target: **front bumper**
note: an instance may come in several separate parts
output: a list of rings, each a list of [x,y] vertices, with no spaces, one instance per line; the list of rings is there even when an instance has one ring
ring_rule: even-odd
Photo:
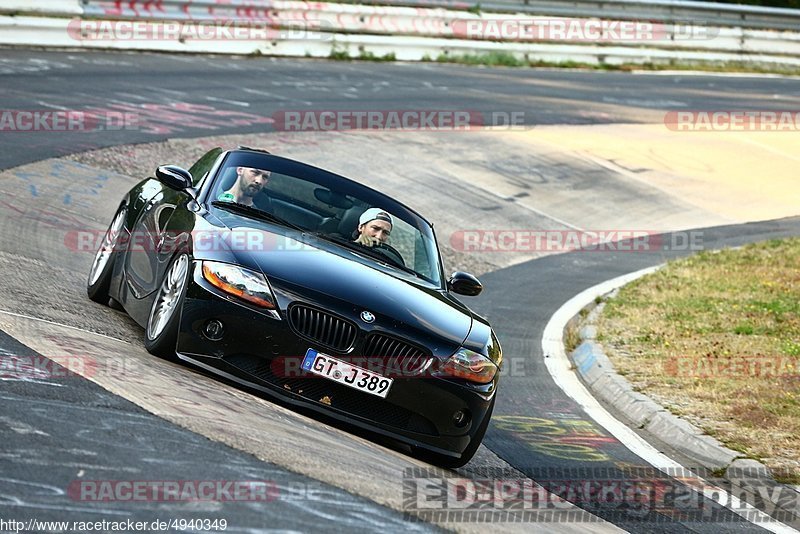
[[[347,310],[337,309],[332,301],[320,302],[317,295],[308,300],[295,294],[288,295],[276,290],[280,311],[274,315],[251,307],[221,292],[204,280],[197,262],[183,303],[177,349],[178,355],[222,375],[281,399],[291,404],[304,407],[411,445],[458,458],[479,428],[488,411],[496,386],[496,381],[485,386],[475,386],[455,379],[443,378],[424,373],[420,376],[396,376],[387,397],[383,399],[301,370],[299,364],[309,347],[343,360],[355,355],[338,353],[298,335],[289,325],[285,313],[286,303],[302,299],[305,303],[321,307],[341,316],[347,316]],[[219,321],[224,326],[221,338],[214,341],[204,334],[204,326],[211,320]],[[468,421],[457,424],[456,412],[468,413]]]

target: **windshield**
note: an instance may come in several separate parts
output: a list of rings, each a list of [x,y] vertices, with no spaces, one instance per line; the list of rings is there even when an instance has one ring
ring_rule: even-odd
[[[333,249],[341,249],[343,254],[354,252],[367,263],[425,280],[441,287],[439,257],[433,233],[428,223],[407,208],[389,197],[350,180],[322,170],[275,156],[250,152],[231,152],[224,161],[209,192],[206,202],[219,209],[235,210],[241,216],[270,220],[291,228],[301,229],[335,245]]]

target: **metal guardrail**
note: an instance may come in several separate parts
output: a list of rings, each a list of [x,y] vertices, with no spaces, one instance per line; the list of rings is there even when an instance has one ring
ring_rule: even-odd
[[[677,49],[716,52],[800,56],[800,32],[774,31],[656,23],[659,36],[640,40],[604,39],[593,41],[586,38],[511,38],[492,33],[466,32],[467,23],[489,24],[495,23],[494,27],[507,22],[519,26],[532,23],[543,24],[553,21],[552,17],[544,17],[521,14],[477,13],[437,8],[416,8],[393,6],[372,6],[337,3],[309,2],[298,0],[270,0],[268,9],[263,2],[259,5],[236,2],[221,4],[214,0],[162,0],[158,2],[110,2],[106,0],[82,0],[86,4],[84,16],[88,18],[103,19],[144,20],[156,22],[173,21],[202,24],[211,21],[258,25],[276,28],[288,28],[307,25],[311,29],[331,33],[387,35],[497,41],[509,44],[513,41],[552,44],[645,47],[653,49]],[[569,19],[574,22],[586,21],[590,19]]]
[[[592,44],[502,42],[411,36],[324,32],[311,39],[301,35],[266,41],[262,39],[210,41],[201,39],[185,40],[127,40],[119,41],[77,40],[72,37],[69,26],[75,20],[67,18],[11,16],[0,16],[0,44],[20,46],[45,46],[90,49],[108,49],[197,53],[250,54],[297,57],[329,57],[332,51],[356,58],[365,53],[381,56],[391,54],[399,60],[418,61],[426,57],[435,59],[441,55],[458,57],[467,54],[506,53],[523,60],[554,62],[574,61],[590,64],[604,64],[609,65],[654,63],[729,62],[739,61],[789,66],[800,69],[800,55],[772,54],[768,52],[688,50],[659,49],[648,47],[605,46]],[[144,24],[159,24],[156,20]]]
[[[585,18],[595,18],[627,20],[644,20],[668,23],[691,23],[701,25],[725,26],[758,29],[800,30],[800,10],[707,2],[696,2],[681,0],[493,0],[486,1],[435,0],[341,0],[366,5],[388,5],[456,9],[487,12],[510,13],[524,13],[534,15]]]
[[[80,0],[0,0],[0,12],[13,14],[20,13],[54,16],[66,16],[79,15],[83,14],[83,6]]]
[[[655,21],[660,33],[659,37],[629,41],[619,39],[517,38],[496,37],[488,31],[483,34],[465,31],[466,23],[510,22],[518,27],[535,22],[554,22],[553,16],[535,16],[524,13],[505,14],[430,7],[432,2],[451,2],[447,0],[425,0],[425,8],[333,2],[310,2],[302,0],[96,0],[0,0],[0,20],[0,44],[227,53],[259,53],[275,55],[311,55],[322,57],[342,51],[354,56],[368,52],[376,55],[395,54],[398,59],[417,60],[427,57],[495,52],[508,53],[525,60],[574,61],[595,64],[690,62],[745,62],[799,66],[800,62],[800,31],[781,31]],[[320,35],[299,37],[298,33],[274,31],[259,39],[237,43],[238,37],[228,37],[211,43],[196,35],[164,37],[145,39],[126,37],[92,39],[98,24],[117,20],[153,26],[175,24],[193,26],[210,22],[277,29],[306,28]],[[611,3],[642,4],[640,0],[607,0]],[[583,23],[598,19],[569,17],[571,22]],[[574,0],[573,4],[588,3],[600,5],[593,0]],[[524,0],[492,0],[511,3]],[[552,4],[567,0],[544,0]],[[603,16],[604,21],[619,20]],[[774,14],[774,10],[756,9]],[[424,0],[398,0],[420,2]]]
[[[800,30],[800,10],[707,2],[697,2],[681,0],[491,0],[487,2],[469,2],[469,7],[479,7],[483,11],[517,11],[533,14],[570,17],[598,17],[606,19],[635,20],[646,20],[667,23],[692,23],[698,25],[729,26],[745,28],[768,29]],[[411,0],[427,3],[431,0]],[[432,0],[446,2],[448,0]]]
[[[659,36],[638,42],[603,39],[593,42],[586,39],[511,38],[493,37],[488,30],[484,35],[466,34],[467,22],[483,24],[511,22],[519,27],[525,24],[553,22],[554,18],[521,14],[480,13],[432,8],[313,2],[298,0],[234,0],[224,3],[214,0],[127,0],[123,2],[104,0],[81,0],[84,5],[84,15],[90,18],[111,19],[196,22],[217,21],[232,21],[238,24],[258,24],[284,28],[306,23],[324,32],[465,39],[503,42],[507,43],[525,41],[546,44],[617,46],[633,48],[668,49],[751,54],[767,53],[773,55],[800,56],[800,32],[747,29],[736,27],[702,26],[695,23],[683,24],[657,22]],[[591,20],[570,18],[574,22]]]
[[[800,10],[768,7],[678,0],[490,0],[485,2],[480,0],[344,0],[343,3],[449,9],[505,13],[523,13],[532,15],[620,20],[643,20],[659,22],[746,28],[800,31]],[[272,0],[230,0],[223,3],[215,0],[195,0],[191,2],[175,0],[128,0],[121,2],[106,0],[80,0],[87,14],[118,12],[122,13],[165,14],[184,8],[183,14],[192,14],[201,18],[210,13],[232,13],[240,17],[249,14],[267,13],[279,3]]]
[[[401,6],[417,8],[436,8],[476,12],[521,13],[532,15],[583,18],[600,18],[608,20],[643,20],[655,22],[756,29],[800,31],[800,9],[791,9],[682,0],[418,0],[337,0],[337,3],[370,6]],[[145,18],[189,17],[201,19],[226,16],[234,18],[263,16],[280,4],[279,0],[136,0],[0,0],[0,12],[40,12],[54,14],[73,14],[82,12],[90,16],[110,16]]]

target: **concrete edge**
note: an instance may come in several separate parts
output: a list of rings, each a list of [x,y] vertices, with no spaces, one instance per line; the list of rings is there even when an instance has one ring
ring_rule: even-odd
[[[588,302],[577,315],[573,316],[565,325],[564,334],[577,329],[581,343],[573,350],[567,352],[576,374],[596,398],[612,406],[629,426],[648,432],[703,467],[722,476],[748,501],[760,500],[769,502],[773,511],[776,507],[800,518],[800,486],[791,486],[777,482],[769,468],[759,461],[744,457],[741,453],[732,450],[687,421],[671,413],[662,406],[642,393],[635,391],[627,380],[616,372],[612,363],[605,353],[601,344],[596,341],[597,329],[594,324],[603,308],[605,299],[613,297],[620,288],[636,279],[634,278],[618,285],[600,298]],[[796,493],[796,498],[787,502],[782,491],[774,491],[774,488],[784,488]],[[795,505],[795,509],[785,509],[786,504]],[[651,273],[643,272],[637,279]]]

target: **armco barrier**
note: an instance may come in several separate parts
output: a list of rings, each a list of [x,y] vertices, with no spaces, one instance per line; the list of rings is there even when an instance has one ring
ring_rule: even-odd
[[[215,0],[127,0],[123,2],[100,0],[80,0],[83,7],[76,12],[77,0],[34,1],[0,0],[0,12],[15,13],[17,7],[28,6],[24,13],[41,13],[60,17],[82,14],[82,19],[123,21],[136,19],[137,25],[176,22],[186,25],[230,22],[240,26],[255,25],[273,28],[304,28],[312,30],[304,36],[294,32],[271,32],[268,38],[247,41],[223,40],[208,42],[192,37],[173,40],[94,39],[75,30],[78,17],[71,19],[65,31],[62,21],[46,22],[30,16],[3,16],[0,44],[246,54],[329,56],[334,51],[356,57],[366,53],[377,55],[394,54],[397,59],[413,60],[501,51],[532,61],[574,61],[591,64],[698,62],[746,62],[797,66],[800,55],[800,32],[759,30],[745,28],[655,23],[661,29],[659,38],[645,41],[537,40],[521,41],[466,31],[468,24],[486,25],[491,23],[540,24],[562,20],[552,17],[535,17],[524,14],[476,13],[438,8],[363,5],[285,0],[232,0],[222,3]]]
[[[497,12],[521,12],[569,17],[599,17],[624,20],[649,20],[667,22],[691,22],[702,25],[726,26],[763,29],[779,29],[800,31],[800,10],[708,2],[672,0],[491,0],[487,2],[469,2],[470,7],[479,5],[482,10]]]
[[[29,13],[53,16],[82,15],[84,11],[82,3],[78,0],[0,0],[0,10],[4,13]]]
[[[343,52],[354,58],[365,52],[378,56],[393,54],[400,60],[418,61],[426,57],[435,58],[441,55],[454,56],[495,52],[506,52],[527,60],[552,62],[575,61],[589,64],[658,63],[673,61],[705,61],[718,62],[745,61],[800,66],[800,58],[779,55],[657,49],[634,47],[573,44],[498,42],[421,37],[323,32],[313,39],[288,34],[287,38],[270,40],[269,42],[240,40],[215,41],[184,39],[180,40],[131,40],[111,41],[77,40],[70,36],[70,18],[18,17],[0,16],[0,44],[27,46],[43,46],[95,49],[150,50],[172,52],[241,54],[257,54],[279,56],[328,57],[332,51]]]
[[[669,23],[691,23],[702,25],[800,31],[800,10],[680,0],[495,0],[483,1],[429,0],[358,0],[351,3],[362,5],[406,6],[411,7],[507,13],[523,13],[532,15],[629,20],[645,20]],[[110,0],[83,0],[88,14],[98,10],[105,16],[132,14],[137,17],[167,15],[179,13],[196,17],[204,17],[213,14],[236,18],[257,17],[267,15],[276,7],[280,9],[281,1],[265,0],[127,0],[123,2]]]
[[[411,36],[470,38],[465,30],[467,24],[476,20],[485,25],[491,21],[541,23],[553,22],[553,17],[536,17],[520,14],[472,13],[452,10],[387,6],[374,6],[289,0],[273,0],[270,8],[243,7],[232,3],[220,5],[213,0],[195,0],[190,3],[173,0],[165,0],[157,3],[149,2],[139,6],[136,2],[107,2],[89,1],[84,15],[91,17],[156,20],[191,20],[200,21],[229,20],[245,23],[249,21],[283,27],[306,24],[324,31],[354,34],[407,35]],[[742,53],[764,53],[784,55],[800,55],[800,33],[785,31],[773,32],[735,28],[705,27],[692,24],[659,24],[664,34],[661,38],[643,43],[621,43],[622,46],[640,46],[644,44],[649,48],[664,48]],[[536,42],[548,42],[544,38]]]

